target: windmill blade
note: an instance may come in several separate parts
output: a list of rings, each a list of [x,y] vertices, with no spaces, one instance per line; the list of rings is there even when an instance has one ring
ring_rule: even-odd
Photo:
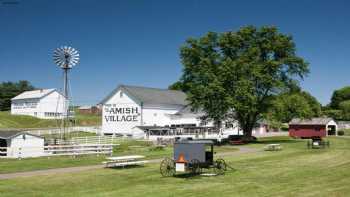
[[[61,46],[63,47],[56,48],[53,53],[53,60],[55,63],[57,65],[63,68],[67,68],[66,67],[70,68],[76,65],[79,61],[79,54],[77,50],[72,47],[68,46]],[[68,65],[65,64],[68,63]]]

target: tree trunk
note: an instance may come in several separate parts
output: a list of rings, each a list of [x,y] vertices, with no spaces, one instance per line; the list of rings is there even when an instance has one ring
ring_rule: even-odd
[[[244,128],[243,129],[244,134],[243,132],[244,137],[243,135],[243,140],[247,142],[251,142],[255,141],[256,137],[255,139],[252,135],[252,131],[254,127],[255,126],[251,126],[255,124],[248,124],[247,126],[246,124]]]

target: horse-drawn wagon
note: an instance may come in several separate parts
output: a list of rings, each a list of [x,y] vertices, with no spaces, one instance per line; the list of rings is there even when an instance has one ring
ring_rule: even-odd
[[[213,141],[207,140],[177,140],[174,144],[174,153],[173,158],[166,158],[161,162],[160,169],[160,173],[164,176],[174,176],[178,172],[188,172],[194,174],[198,174],[202,173],[202,170],[205,169],[213,168],[215,174],[222,174],[226,171],[227,165],[223,159],[218,159],[214,161],[214,145]]]

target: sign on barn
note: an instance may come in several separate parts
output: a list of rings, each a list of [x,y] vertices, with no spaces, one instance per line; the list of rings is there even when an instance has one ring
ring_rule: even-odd
[[[117,104],[108,104],[104,107],[105,113],[104,118],[106,122],[138,122],[139,112],[139,108],[137,107],[117,107]]]

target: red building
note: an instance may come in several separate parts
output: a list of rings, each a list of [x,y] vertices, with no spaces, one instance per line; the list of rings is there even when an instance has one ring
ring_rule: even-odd
[[[297,119],[297,118],[292,120],[289,124],[289,136],[299,138],[308,138],[321,137],[325,137],[329,135],[337,135],[337,125],[335,121],[331,118],[323,118],[301,119]]]
[[[78,108],[80,114],[93,114],[98,115],[102,114],[101,108],[100,108],[97,106],[82,106]]]

